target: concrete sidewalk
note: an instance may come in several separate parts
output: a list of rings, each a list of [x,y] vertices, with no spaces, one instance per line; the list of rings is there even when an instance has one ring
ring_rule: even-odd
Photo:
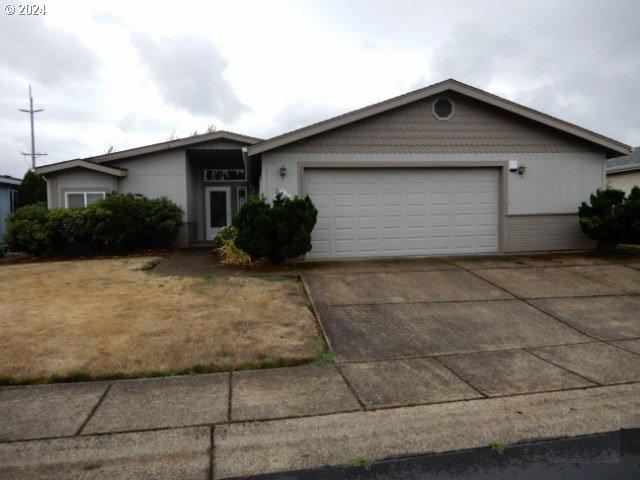
[[[0,479],[67,478],[227,478],[347,463],[356,458],[379,459],[402,455],[459,450],[486,446],[493,442],[508,444],[539,438],[575,436],[640,427],[640,382],[590,387],[553,392],[454,401],[394,408],[368,409],[342,377],[339,366],[331,365],[178,377],[107,382],[11,387],[0,388]]]
[[[307,270],[312,299],[329,331],[338,362],[330,365],[106,382],[0,387],[0,479],[69,478],[149,478],[220,479],[348,463],[357,458],[376,460],[398,456],[453,451],[487,446],[493,442],[508,444],[545,438],[585,435],[640,427],[640,334],[638,280],[640,264],[634,260],[622,266],[576,256],[522,258],[473,258],[444,262],[431,260],[320,265]],[[165,263],[168,273],[183,274],[188,265],[198,266],[196,253],[190,252],[184,258]],[[454,283],[467,300],[450,303]],[[434,288],[411,291],[409,284],[425,285],[426,278]],[[370,283],[358,281],[357,273],[368,274]],[[506,321],[509,328],[496,335]]]

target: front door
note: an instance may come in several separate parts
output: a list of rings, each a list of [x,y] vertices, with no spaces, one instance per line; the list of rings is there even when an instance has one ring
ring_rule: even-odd
[[[205,187],[205,204],[206,226],[206,240],[211,241],[221,229],[231,223],[231,214],[230,187]]]

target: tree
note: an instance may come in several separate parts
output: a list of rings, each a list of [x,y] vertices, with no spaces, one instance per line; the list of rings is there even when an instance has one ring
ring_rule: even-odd
[[[621,206],[620,213],[621,222],[624,226],[624,242],[633,244],[640,245],[640,186],[634,186],[628,196],[626,200]]]
[[[46,182],[42,176],[29,169],[25,175],[18,191],[18,205],[22,207],[42,202],[47,202],[47,187]]]

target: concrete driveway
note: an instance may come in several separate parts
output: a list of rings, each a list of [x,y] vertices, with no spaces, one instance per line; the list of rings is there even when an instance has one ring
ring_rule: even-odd
[[[610,260],[589,255],[546,255],[317,263],[304,267],[302,276],[326,337],[337,358],[339,369],[366,409],[401,406],[591,387],[640,381],[640,263],[636,260]]]

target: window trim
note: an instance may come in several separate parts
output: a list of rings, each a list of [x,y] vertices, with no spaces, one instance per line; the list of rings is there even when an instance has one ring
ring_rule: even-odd
[[[455,104],[449,97],[445,96],[440,96],[435,99],[432,104],[432,112],[435,118],[441,121],[445,121],[451,119],[455,112]],[[451,111],[448,116],[444,117],[440,117],[436,112],[436,103],[442,100],[448,101],[451,107]]]
[[[247,182],[247,175],[246,168],[230,168],[218,169],[212,168],[214,169],[204,169],[203,174],[204,182],[207,183],[242,182]],[[243,178],[230,179],[223,177],[228,177],[229,172],[235,172],[236,175],[242,174]],[[222,178],[218,179],[214,178],[214,172],[221,172]],[[209,171],[211,178],[208,178]]]
[[[241,207],[240,202],[240,190],[244,190],[244,201],[245,205],[248,199],[248,191],[246,186],[238,186],[236,190],[236,211],[239,212]]]
[[[9,192],[9,212],[12,213],[18,208],[18,190],[16,189],[11,189],[10,187]]]
[[[79,208],[85,208],[88,206],[87,201],[87,194],[102,194],[102,199],[106,198],[106,191],[65,191],[65,208],[69,208],[69,195],[72,194],[78,195],[82,194],[84,201],[84,207],[76,207]]]

